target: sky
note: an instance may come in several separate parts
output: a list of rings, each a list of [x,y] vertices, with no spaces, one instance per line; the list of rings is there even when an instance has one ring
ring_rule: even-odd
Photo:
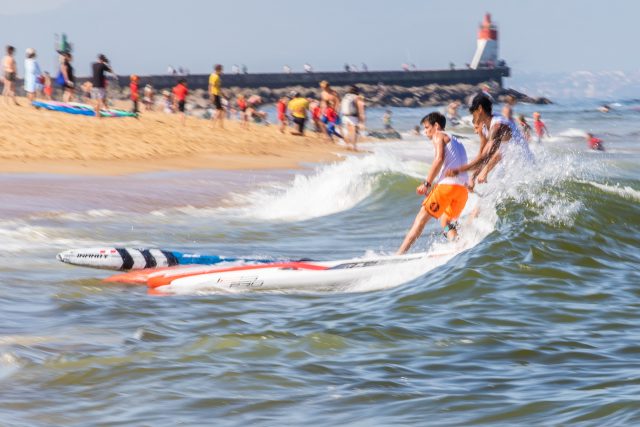
[[[309,63],[317,70],[341,70],[346,62],[358,65],[365,62],[370,70],[399,69],[402,63],[413,63],[423,69],[448,68],[449,61],[461,66],[471,61],[475,49],[477,28],[485,12],[490,12],[499,27],[500,56],[513,68],[513,74],[617,70],[634,72],[640,68],[637,58],[637,44],[640,39],[640,2],[628,0],[538,0],[534,1],[506,0],[327,0],[313,2],[306,0],[179,0],[0,0],[0,44],[16,45],[20,58],[26,47],[36,47],[42,67],[51,70],[55,64],[54,35],[65,32],[74,45],[75,65],[80,76],[89,74],[90,64],[98,53],[106,53],[118,73],[163,74],[169,65],[188,68],[192,73],[209,73],[214,63],[222,63],[229,70],[232,64],[246,64],[250,72],[279,72],[285,64],[300,72],[304,63]]]

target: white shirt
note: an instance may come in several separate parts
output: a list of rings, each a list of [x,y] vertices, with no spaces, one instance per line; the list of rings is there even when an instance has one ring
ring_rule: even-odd
[[[453,177],[446,177],[445,174],[448,170],[457,169],[467,164],[467,155],[464,146],[458,141],[456,137],[448,133],[443,133],[449,137],[449,142],[444,145],[444,161],[436,181],[437,184],[459,185],[464,186],[468,180],[468,176],[467,172],[461,172],[457,175]]]

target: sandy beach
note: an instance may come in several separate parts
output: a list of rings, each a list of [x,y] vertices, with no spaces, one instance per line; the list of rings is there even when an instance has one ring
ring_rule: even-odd
[[[300,163],[330,161],[338,158],[337,154],[346,150],[312,133],[303,137],[281,134],[275,126],[251,125],[250,129],[242,129],[236,121],[225,121],[225,130],[211,129],[210,121],[189,117],[186,126],[181,126],[178,115],[170,115],[160,112],[143,112],[141,119],[125,118],[105,118],[100,120],[90,117],[33,109],[25,98],[21,98],[19,107],[0,105],[0,173],[48,173],[94,175],[117,175],[144,172],[197,169],[246,170],[292,168],[300,167]],[[128,108],[130,103],[122,103],[115,107]]]

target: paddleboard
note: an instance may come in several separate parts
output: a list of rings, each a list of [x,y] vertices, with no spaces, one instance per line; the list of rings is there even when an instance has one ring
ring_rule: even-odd
[[[86,104],[71,102],[68,103],[55,101],[33,101],[32,105],[37,108],[42,108],[53,111],[65,112],[71,114],[89,116],[95,116],[95,111],[94,107]],[[135,117],[138,115],[129,111],[114,109],[102,109],[100,112],[102,117]]]
[[[61,262],[77,266],[101,269],[126,271],[168,267],[180,265],[210,265],[225,262],[251,262],[255,263],[272,262],[274,260],[244,259],[214,255],[193,254],[159,249],[139,249],[131,248],[99,247],[97,248],[71,249],[57,254],[57,259]]]
[[[361,281],[371,279],[378,275],[387,275],[396,268],[419,275],[423,264],[430,258],[451,257],[453,253],[432,254],[418,253],[408,255],[375,257],[332,261],[276,263],[215,269],[209,272],[191,272],[186,274],[154,275],[148,278],[147,284],[153,291],[161,293],[177,293],[216,292],[224,291],[228,292],[301,290],[314,291],[336,289]],[[412,276],[407,276],[405,280],[410,280]],[[411,268],[408,264],[415,264]]]

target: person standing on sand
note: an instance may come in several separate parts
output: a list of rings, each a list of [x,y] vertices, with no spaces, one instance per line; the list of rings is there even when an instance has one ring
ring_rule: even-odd
[[[53,91],[52,80],[50,75],[49,72],[44,72],[43,79],[43,90],[44,98],[47,100],[52,100]]]
[[[214,111],[212,115],[212,129],[217,121],[220,129],[224,129],[224,124],[223,122],[225,113],[223,109],[221,95],[222,97],[221,88],[221,76],[223,72],[223,67],[219,64],[214,66],[214,71],[209,78],[209,93],[214,107]]]
[[[325,112],[326,107],[330,103],[336,108],[341,105],[340,102],[340,98],[338,94],[335,90],[331,88],[329,82],[325,80],[322,80],[319,85],[321,89],[320,98],[320,106],[321,116],[320,120],[322,124],[320,127],[322,131],[326,134],[326,126],[328,122]],[[338,116],[336,124],[338,127],[342,124],[340,116]]]
[[[320,100],[320,106],[323,111],[326,106],[328,101],[331,101],[334,106],[340,105],[340,98],[338,94],[335,90],[331,88],[329,82],[325,80],[322,80],[319,85],[321,89]]]
[[[36,51],[32,48],[28,48],[26,51],[25,67],[24,86],[25,92],[27,93],[27,97],[30,103],[34,101],[38,92],[41,90],[43,78],[41,70],[39,65],[35,58],[36,58]]]
[[[239,118],[241,122],[241,127],[246,128],[244,129],[249,129],[249,124],[247,111],[248,107],[247,101],[244,95],[241,94],[237,96],[236,105],[238,110]]]
[[[366,118],[365,115],[365,106],[364,101],[360,94],[358,87],[354,85],[350,88],[348,93],[344,97],[340,105],[340,109],[342,117],[342,121],[346,130],[344,133],[346,143],[351,145],[353,150],[357,152],[357,145],[358,133],[364,131]]]
[[[325,115],[327,120],[326,127],[326,133],[329,139],[329,140],[333,142],[333,136],[343,139],[342,135],[338,131],[337,129],[338,115],[332,103],[328,101],[325,111]]]
[[[277,109],[277,119],[279,123],[279,129],[281,133],[284,133],[288,125],[287,108],[287,104],[289,100],[287,97],[281,97],[278,102],[276,107]]]
[[[65,102],[70,102],[74,99],[75,81],[74,69],[71,63],[73,58],[70,52],[63,52],[60,57],[60,71],[56,79],[56,83],[61,86],[63,93],[62,100]]]
[[[440,219],[446,237],[451,240],[457,237],[456,222],[465,207],[468,197],[468,191],[466,187],[467,173],[461,173],[454,177],[446,177],[446,172],[454,168],[458,168],[467,163],[467,155],[464,146],[452,135],[444,131],[446,124],[446,117],[438,112],[433,112],[421,119],[425,129],[425,135],[432,141],[435,151],[435,156],[425,180],[416,190],[417,194],[426,196],[412,226],[396,254],[404,254],[419,237],[430,218]]]
[[[174,111],[178,111],[181,115],[181,122],[183,126],[186,124],[186,114],[185,110],[186,102],[186,98],[188,94],[188,90],[187,83],[186,79],[180,79],[177,84],[172,91],[173,93]]]
[[[155,102],[155,95],[154,90],[151,84],[146,84],[143,90],[143,103],[145,106],[145,111],[152,111],[154,110]]]
[[[132,102],[132,108],[131,112],[138,115],[139,111],[138,105],[139,101],[139,77],[134,74],[130,76],[130,98]]]
[[[92,98],[95,102],[95,114],[98,119],[102,119],[101,112],[102,108],[107,106],[105,105],[106,93],[106,72],[113,72],[105,55],[99,53],[98,57],[98,61],[92,64],[92,84],[93,86],[91,92]]]
[[[6,46],[6,54],[3,59],[4,82],[3,95],[5,98],[7,105],[9,102],[9,98],[11,98],[15,105],[19,105],[15,97],[15,88],[17,77],[17,65],[14,56],[15,48],[12,46]]]
[[[311,118],[314,125],[314,131],[317,133],[321,133],[324,135],[328,136],[327,131],[326,125],[323,121],[323,111],[320,106],[320,102],[311,98],[309,108],[311,114]],[[325,113],[324,121],[328,121],[328,118]]]
[[[291,113],[293,117],[293,120],[297,127],[297,131],[292,131],[291,134],[293,135],[304,136],[304,131],[305,125],[307,118],[307,112],[309,108],[309,101],[305,98],[301,96],[298,92],[292,93],[292,98],[288,104],[288,108]]]

